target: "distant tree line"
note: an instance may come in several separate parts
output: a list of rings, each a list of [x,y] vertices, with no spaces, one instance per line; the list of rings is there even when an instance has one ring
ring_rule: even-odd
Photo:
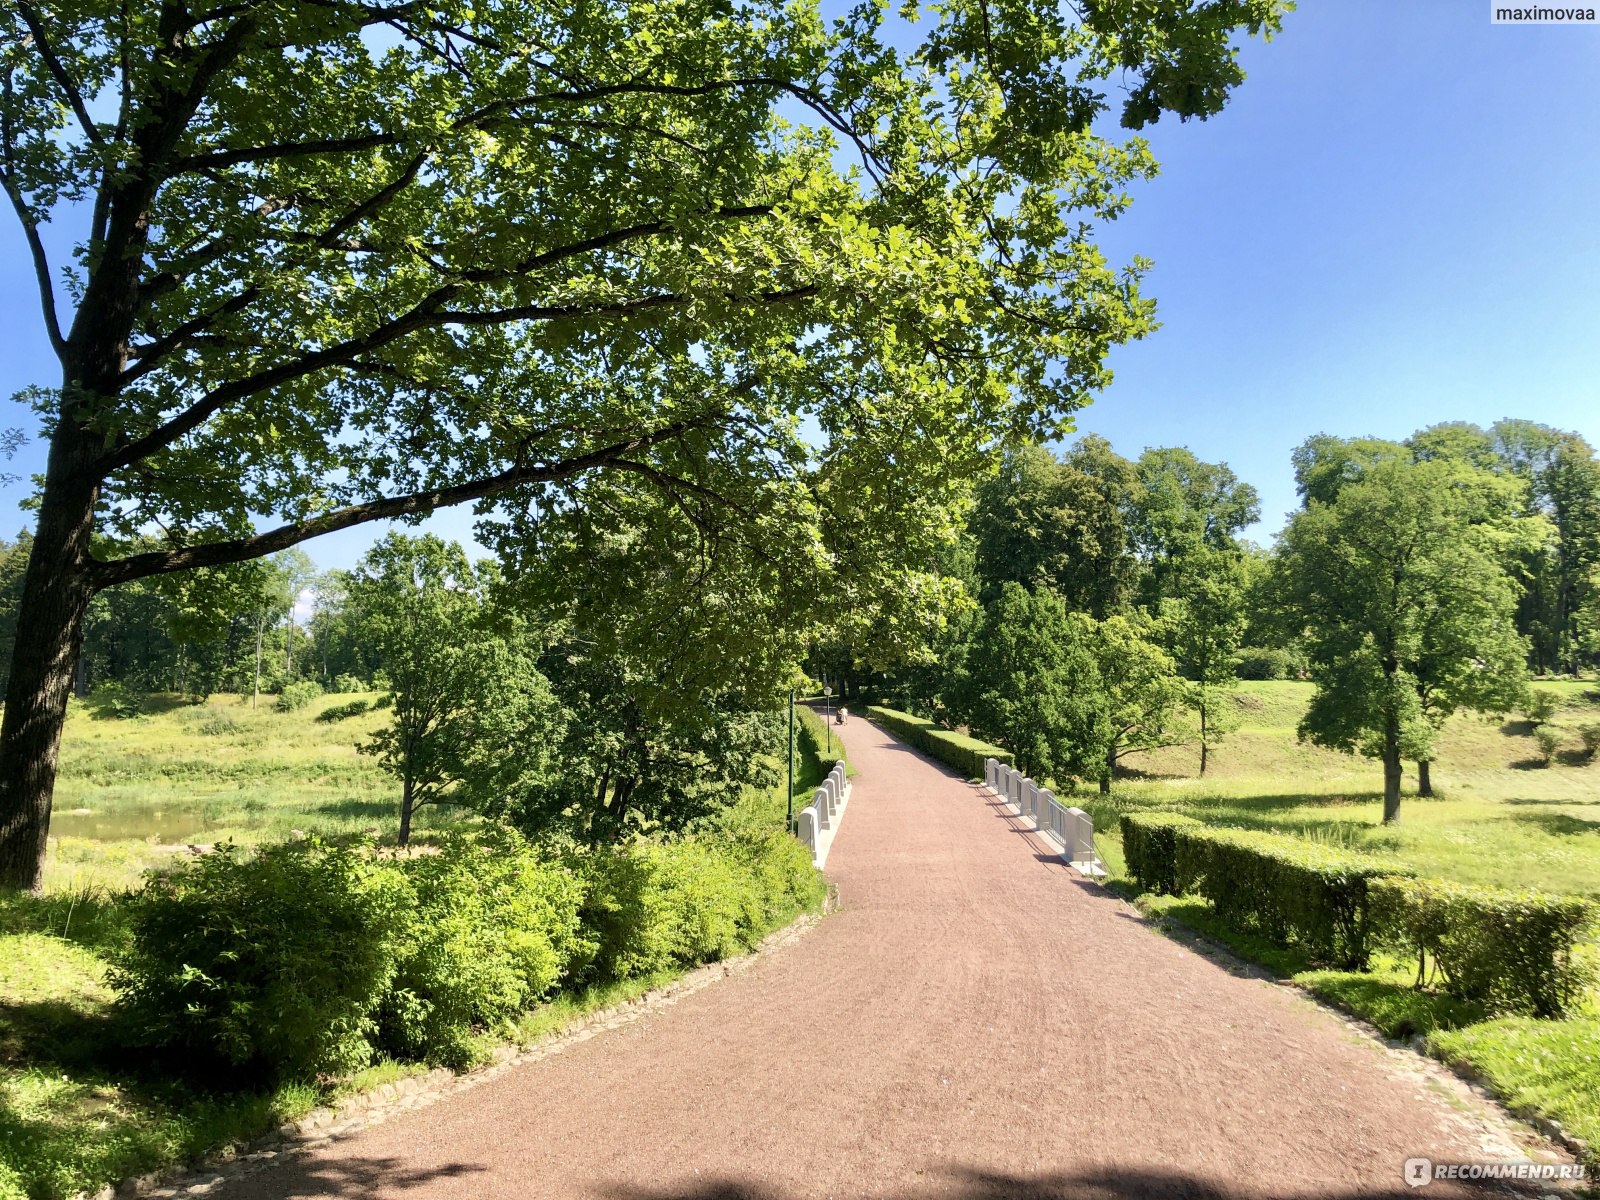
[[[1128,752],[1181,743],[1198,746],[1202,774],[1234,711],[1218,698],[1238,678],[1307,677],[1317,686],[1300,734],[1309,741],[1378,758],[1384,765],[1386,819],[1398,819],[1402,762],[1416,762],[1420,792],[1429,794],[1436,733],[1455,710],[1506,711],[1525,701],[1528,674],[1579,673],[1600,662],[1600,458],[1579,435],[1524,420],[1504,420],[1487,429],[1464,423],[1437,424],[1403,441],[1313,435],[1292,454],[1301,504],[1269,551],[1241,539],[1259,515],[1258,493],[1223,464],[1205,463],[1184,448],[1152,449],[1129,461],[1099,437],[1086,436],[1062,454],[1030,445],[1005,454],[940,567],[961,593],[904,666],[883,673],[862,669],[848,637],[823,637],[814,645],[810,669],[1006,744],[1026,771],[1063,782],[1085,779],[1108,791],[1119,762]]]

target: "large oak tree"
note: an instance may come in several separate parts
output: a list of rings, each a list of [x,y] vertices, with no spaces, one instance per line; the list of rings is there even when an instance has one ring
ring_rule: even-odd
[[[949,480],[976,472],[983,444],[1008,435],[1048,436],[1103,378],[1106,349],[1150,328],[1136,274],[1116,271],[1094,247],[1092,225],[1124,207],[1124,183],[1153,169],[1145,147],[1095,135],[1113,78],[1127,125],[1217,112],[1241,76],[1230,41],[1238,29],[1271,33],[1283,0],[1230,0],[1042,7],[1019,0],[946,0],[902,30],[884,5],[865,3],[828,24],[814,2],[698,0],[570,5],[537,0],[52,0],[6,0],[0,8],[0,178],[38,273],[43,334],[61,362],[60,385],[35,395],[48,451],[0,739],[0,886],[37,883],[68,691],[88,603],[99,590],[144,577],[250,560],[333,530],[469,502],[536,509],[544,486],[627,470],[676,495],[695,491],[694,469],[712,458],[806,489],[816,461],[796,427],[804,414],[820,429],[841,502],[858,504],[880,536]],[[44,226],[54,218],[83,221],[71,262],[50,262]]]

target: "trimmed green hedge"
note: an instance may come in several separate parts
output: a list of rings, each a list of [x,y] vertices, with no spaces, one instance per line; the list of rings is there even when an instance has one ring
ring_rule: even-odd
[[[1175,831],[1180,828],[1201,826],[1202,822],[1183,814],[1167,812],[1136,812],[1122,815],[1120,821],[1123,851],[1127,869],[1137,882],[1140,890],[1176,896],[1176,844]]]
[[[936,722],[880,706],[869,706],[866,711],[869,718],[905,742],[970,777],[983,777],[986,759],[991,757],[1009,766],[1013,760],[1011,753],[999,747],[953,731],[941,729]]]
[[[1481,1003],[1492,1013],[1559,1018],[1584,994],[1592,979],[1584,961],[1573,951],[1595,923],[1596,906],[1586,898],[1545,893],[1535,889],[1505,890],[1429,879],[1385,878],[1371,884],[1374,932],[1384,943],[1416,955],[1422,984],[1430,957],[1442,976],[1448,994]]]
[[[1239,929],[1255,931],[1281,945],[1295,942],[1316,958],[1349,969],[1364,969],[1370,952],[1369,882],[1396,872],[1393,865],[1359,855],[1272,833],[1179,825],[1170,830],[1175,844],[1174,887],[1179,894],[1196,891],[1211,901],[1220,919]]]

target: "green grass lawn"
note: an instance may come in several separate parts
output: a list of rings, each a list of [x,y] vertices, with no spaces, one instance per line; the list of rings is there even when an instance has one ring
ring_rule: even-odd
[[[1276,830],[1359,849],[1412,866],[1423,874],[1474,883],[1541,888],[1600,897],[1600,764],[1584,762],[1578,726],[1600,721],[1600,683],[1538,683],[1560,699],[1553,725],[1564,738],[1554,766],[1539,765],[1531,726],[1516,713],[1504,720],[1458,714],[1444,727],[1433,769],[1434,799],[1416,797],[1414,766],[1407,764],[1407,789],[1398,826],[1381,825],[1381,768],[1376,761],[1299,743],[1294,732],[1313,690],[1307,682],[1242,683],[1234,699],[1240,726],[1212,754],[1206,776],[1198,776],[1198,752],[1180,747],[1129,756],[1130,777],[1117,780],[1113,794],[1116,808],[1170,806],[1215,824]]]

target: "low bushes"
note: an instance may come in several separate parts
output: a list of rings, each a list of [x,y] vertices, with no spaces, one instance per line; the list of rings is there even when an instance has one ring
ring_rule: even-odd
[[[1176,896],[1176,829],[1202,827],[1202,822],[1183,814],[1162,812],[1140,812],[1121,815],[1120,822],[1123,852],[1127,869],[1142,891]]]
[[[151,880],[129,904],[130,946],[119,955],[116,979],[124,1008],[142,1045],[179,1053],[185,1070],[215,1076],[225,1071],[254,1082],[344,1073],[365,1065],[377,1053],[462,1067],[480,1055],[484,1040],[559,987],[651,975],[726,957],[755,944],[769,929],[820,903],[823,885],[804,846],[779,832],[684,839],[556,856],[539,852],[512,832],[498,831],[447,841],[438,852],[388,861],[366,846],[332,847],[315,839],[263,847],[251,855],[227,845]]]
[[[326,846],[315,840],[264,847],[249,855],[228,844],[155,878],[129,900],[130,945],[120,954],[115,979],[140,1043],[178,1051],[192,1069],[230,1069],[256,1079],[344,1072],[364,1066],[371,1057],[372,1015],[389,984],[409,934],[414,895],[402,872],[353,849]]]
[[[316,721],[324,723],[335,723],[361,715],[367,712],[371,706],[366,699],[357,699],[340,704],[333,705],[317,714]]]
[[[1280,648],[1244,647],[1237,651],[1232,659],[1235,675],[1242,680],[1253,681],[1282,680],[1294,677],[1297,673],[1298,663],[1290,652]]]
[[[1563,1015],[1591,984],[1590,972],[1574,950],[1594,924],[1595,906],[1584,898],[1554,895],[1531,889],[1513,891],[1431,880],[1392,878],[1373,882],[1374,925],[1383,941],[1417,957],[1419,984],[1425,980],[1429,959],[1436,966],[1448,994],[1483,1004],[1489,1012],[1550,1017]]]
[[[594,939],[593,953],[583,972],[584,981],[607,982],[720,960],[753,946],[768,930],[821,903],[823,885],[803,845],[786,835],[759,833],[645,845],[630,850],[606,849],[586,854],[575,860],[587,883],[582,922]]]
[[[933,721],[879,706],[870,706],[866,714],[875,722],[907,743],[970,777],[984,775],[985,759],[992,758],[1008,766],[1013,762],[1012,754],[1001,748],[974,738],[941,728]]]
[[[319,683],[311,680],[303,680],[287,684],[283,687],[274,704],[275,711],[286,713],[299,711],[324,694],[323,689]]]
[[[453,836],[439,852],[402,861],[402,867],[415,896],[410,932],[391,983],[377,1010],[380,1048],[395,1056],[465,1067],[473,1060],[475,1032],[500,1027],[557,986],[571,962],[593,954],[580,929],[579,910],[585,887],[572,870],[537,854],[516,834],[498,830],[477,841]]]
[[[1370,918],[1368,888],[1371,881],[1393,872],[1393,866],[1370,858],[1280,835],[1253,831],[1205,828],[1191,829],[1179,826],[1172,831],[1176,849],[1175,884],[1180,891],[1197,891],[1211,901],[1222,921],[1259,932],[1279,944],[1297,943],[1317,959],[1348,968],[1365,967],[1369,953]]]

